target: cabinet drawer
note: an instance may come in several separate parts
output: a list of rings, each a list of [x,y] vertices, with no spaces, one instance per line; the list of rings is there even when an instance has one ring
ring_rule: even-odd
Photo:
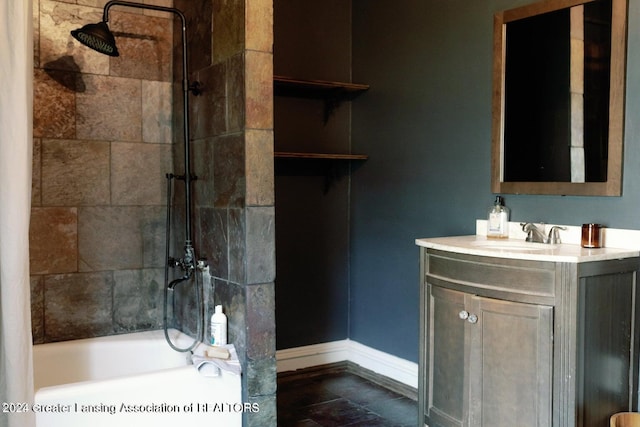
[[[425,280],[432,281],[446,281],[455,286],[438,283],[439,285],[469,291],[471,287],[476,288],[474,292],[482,294],[482,290],[486,291],[485,295],[503,297],[505,293],[510,294],[554,298],[556,290],[556,276],[555,263],[549,262],[482,257],[429,249],[425,256]]]

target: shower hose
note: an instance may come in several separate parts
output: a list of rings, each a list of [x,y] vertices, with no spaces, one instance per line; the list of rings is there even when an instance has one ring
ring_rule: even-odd
[[[164,280],[163,326],[165,339],[170,347],[174,350],[180,352],[188,352],[193,350],[199,343],[202,337],[203,327],[203,300],[201,288],[198,283],[198,276],[195,272],[194,262],[195,258],[195,252],[191,244],[185,243],[185,252],[190,258],[190,262],[182,262],[174,260],[170,257],[171,213],[171,197],[172,181],[175,176],[171,173],[166,174],[167,182],[167,203],[166,226],[166,246]],[[196,336],[192,344],[185,348],[179,347],[172,342],[168,332],[169,326],[168,317],[168,311],[169,301],[171,299],[172,313],[175,317],[175,286],[180,283],[191,279],[193,276],[196,295],[196,301],[198,315]],[[183,267],[185,274],[181,277],[169,282],[169,272],[170,262]]]

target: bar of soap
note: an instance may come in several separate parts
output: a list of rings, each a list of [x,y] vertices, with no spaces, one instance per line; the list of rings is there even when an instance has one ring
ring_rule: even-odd
[[[230,357],[230,353],[228,349],[220,347],[211,347],[207,349],[206,353],[208,357],[212,358],[227,359]]]

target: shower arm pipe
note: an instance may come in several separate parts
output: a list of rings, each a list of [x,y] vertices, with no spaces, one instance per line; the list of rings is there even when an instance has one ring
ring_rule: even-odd
[[[172,13],[179,16],[182,26],[182,65],[183,115],[184,149],[184,171],[185,193],[185,251],[188,256],[193,255],[193,251],[191,229],[191,182],[194,178],[191,173],[190,145],[189,124],[189,101],[188,97],[190,91],[198,92],[198,84],[190,85],[188,79],[187,37],[186,28],[186,17],[179,9],[151,4],[144,4],[120,0],[110,0],[105,4],[103,14],[103,22],[108,22],[108,13],[110,8],[114,6],[122,6],[166,12]]]

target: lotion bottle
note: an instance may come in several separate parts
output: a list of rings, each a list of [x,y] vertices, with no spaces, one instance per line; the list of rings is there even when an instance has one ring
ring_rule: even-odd
[[[227,316],[223,313],[221,305],[216,305],[214,314],[211,317],[210,327],[211,329],[211,345],[216,346],[221,346],[227,344]]]
[[[509,218],[509,209],[504,206],[504,199],[500,196],[496,196],[494,205],[490,207],[488,211],[487,234],[487,238],[508,238],[509,236],[508,224]]]

